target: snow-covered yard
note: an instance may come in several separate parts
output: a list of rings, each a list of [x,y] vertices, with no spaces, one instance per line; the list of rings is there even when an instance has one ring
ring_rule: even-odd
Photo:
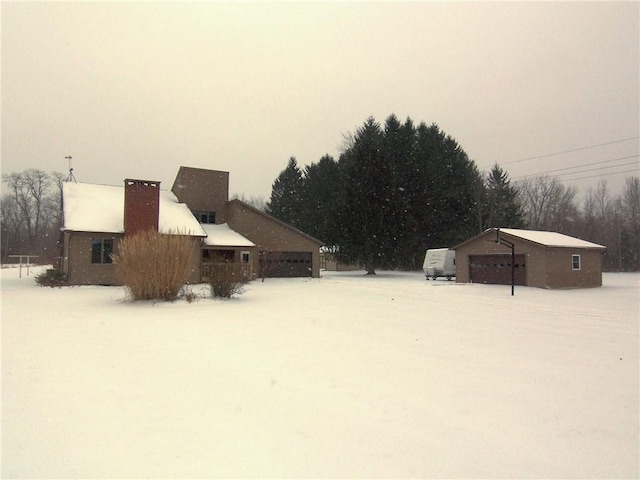
[[[366,278],[362,273],[324,273],[321,279],[274,279],[251,283],[243,296],[227,302],[203,298],[193,302],[127,304],[122,287],[42,288],[13,268],[2,270],[2,473],[4,478],[213,478],[217,477],[328,478],[639,478],[639,354],[640,274],[605,274],[602,289],[553,291],[519,287],[511,298],[509,286],[461,285],[445,281],[425,281],[422,273],[388,273]]]

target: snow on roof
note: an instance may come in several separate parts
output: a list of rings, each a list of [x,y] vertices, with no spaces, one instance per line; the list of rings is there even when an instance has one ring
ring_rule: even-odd
[[[231,229],[226,223],[222,224],[203,224],[201,226],[208,236],[203,243],[208,246],[242,247],[254,247],[255,244],[240,234]]]
[[[83,183],[65,182],[63,186],[64,230],[94,232],[124,233],[124,186],[113,186]],[[205,236],[206,234],[197,220],[190,211],[186,204],[180,203],[172,192],[161,190],[159,194],[159,232],[164,233],[179,233],[197,236]]]
[[[547,246],[554,247],[585,248],[607,248],[604,246],[555,232],[546,231],[526,230],[505,228],[501,228],[500,232],[504,233],[523,239]]]

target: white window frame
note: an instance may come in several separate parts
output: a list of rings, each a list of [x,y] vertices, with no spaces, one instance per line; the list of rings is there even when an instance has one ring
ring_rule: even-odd
[[[250,251],[241,251],[240,257],[241,261],[241,263],[249,264],[250,262]],[[245,259],[246,257],[246,261]]]
[[[572,269],[573,271],[577,271],[581,270],[581,255],[579,254],[572,254]],[[577,261],[577,268],[576,265],[576,259]]]

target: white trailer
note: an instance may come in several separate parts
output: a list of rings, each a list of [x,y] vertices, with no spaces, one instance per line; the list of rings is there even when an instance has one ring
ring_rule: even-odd
[[[437,249],[429,249],[426,251],[423,268],[427,281],[430,277],[434,280],[438,277],[446,277],[447,280],[451,280],[455,275],[455,251],[445,248],[441,248]]]

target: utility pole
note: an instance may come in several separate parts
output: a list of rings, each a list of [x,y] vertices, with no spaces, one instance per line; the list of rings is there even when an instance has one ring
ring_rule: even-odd
[[[500,232],[500,228],[497,228],[497,232],[496,243],[509,247],[511,250],[511,295],[514,296],[515,276],[515,252],[514,243],[507,240],[501,238]]]

